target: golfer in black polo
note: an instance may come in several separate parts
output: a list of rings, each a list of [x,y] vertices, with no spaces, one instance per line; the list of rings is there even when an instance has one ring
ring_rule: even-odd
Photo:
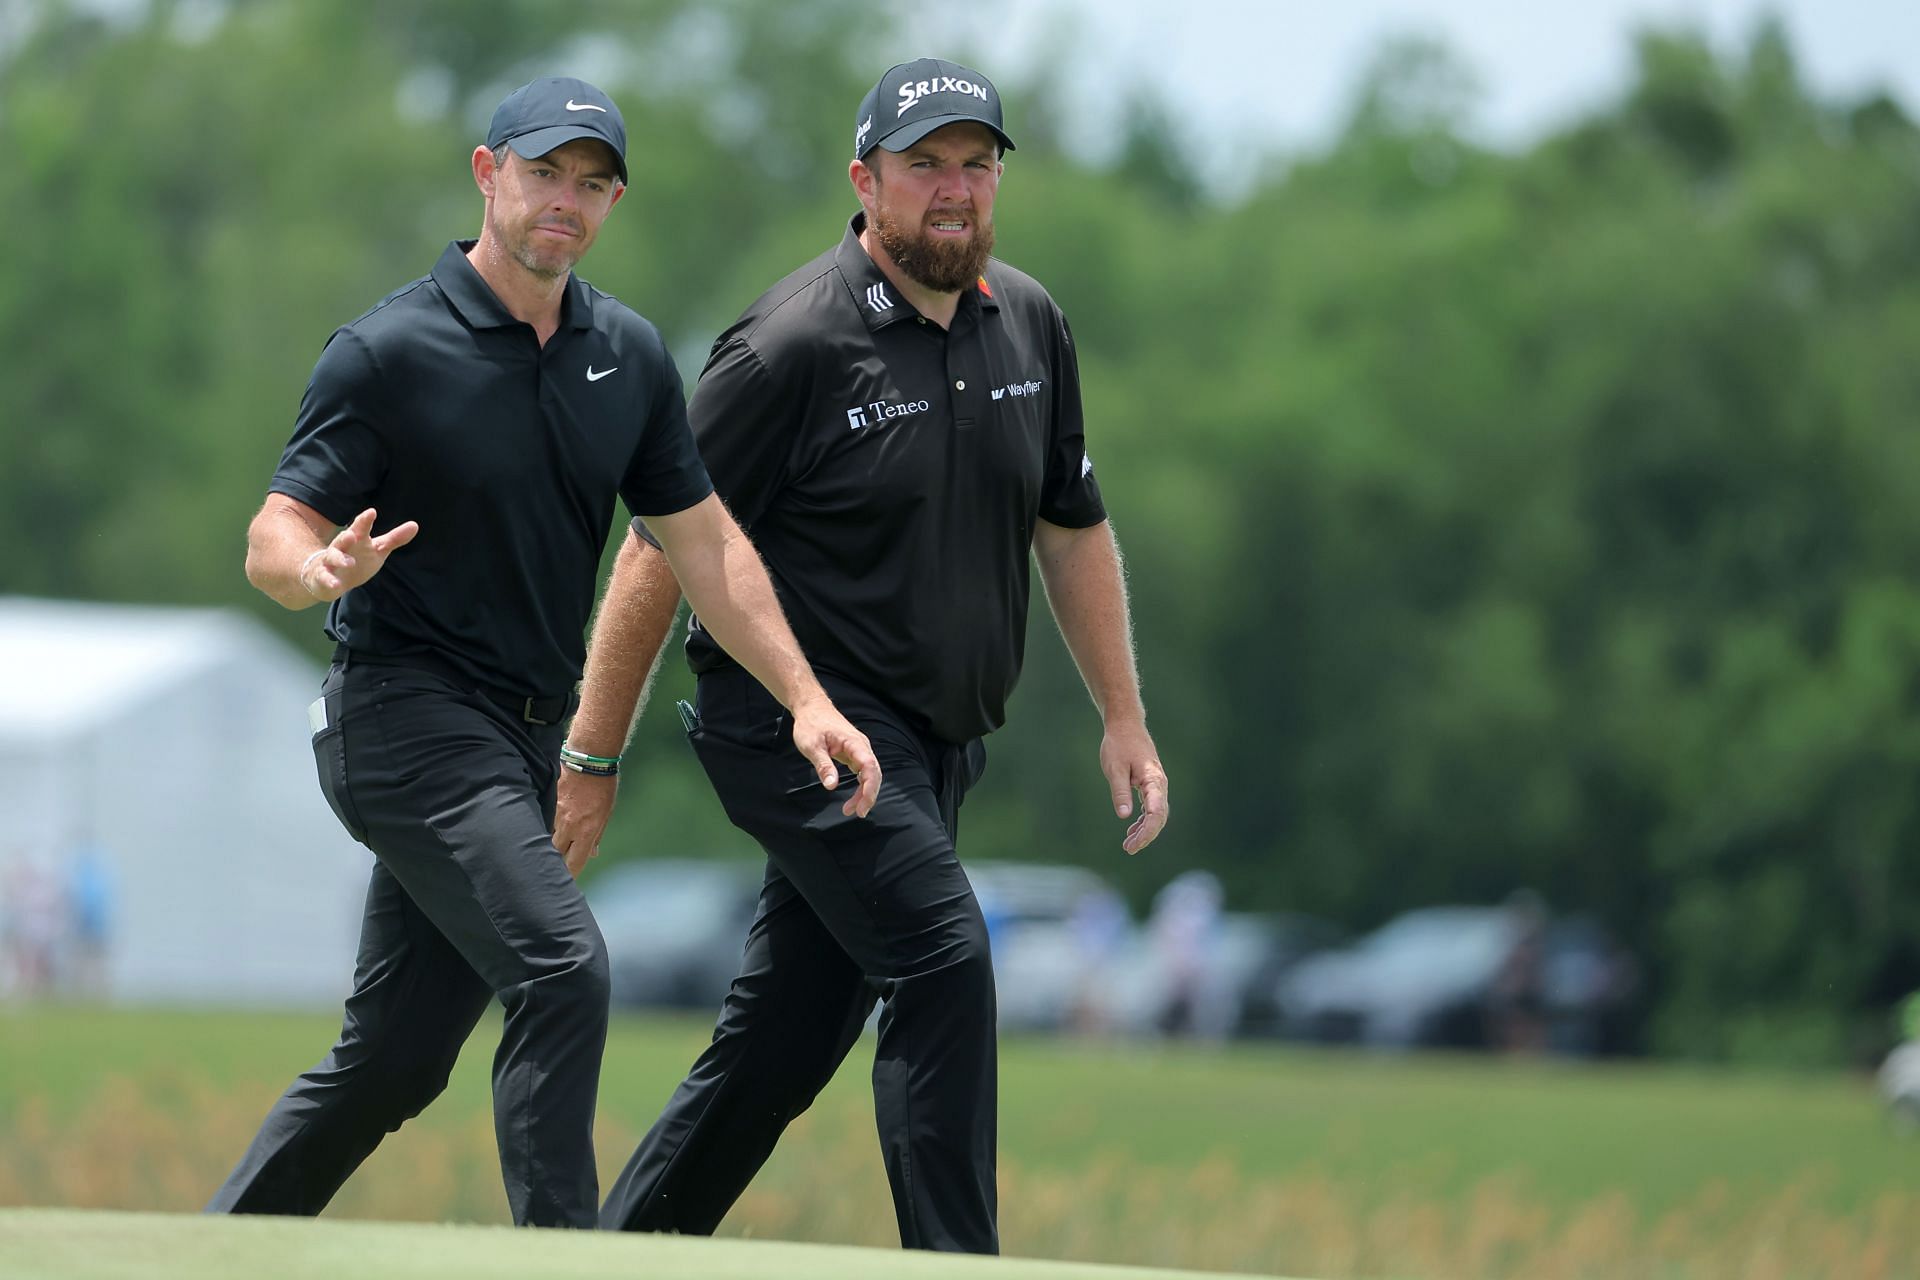
[[[784,740],[782,708],[698,607],[686,647],[699,689],[693,744],[731,820],[762,843],[770,864],[743,962],[709,1046],[632,1158],[603,1208],[603,1226],[711,1233],[771,1151],[786,1124],[807,1108],[849,1050],[878,995],[884,1002],[873,1074],[877,1116],[902,1239],[911,1248],[997,1252],[995,1001],[986,927],[954,850],[957,808],[984,765],[983,736],[1000,725],[1022,662],[1031,557],[1037,558],[1055,616],[1106,723],[1099,759],[1120,817],[1137,816],[1122,844],[1137,853],[1167,819],[1167,787],[1139,698],[1119,556],[1086,452],[1073,338],[1059,309],[1033,279],[991,258],[993,205],[1008,139],[996,90],[980,73],[934,59],[889,69],[856,114],[850,178],[862,206],[841,243],[770,289],[716,342],[689,411],[702,455],[721,495],[756,541],[803,647],[838,706],[869,736],[887,777],[868,822],[844,819]],[[628,537],[596,626],[574,738],[586,750],[615,753],[673,616],[675,568],[644,537]],[[566,777],[555,841],[576,862],[593,853],[614,799],[613,779]]]
[[[512,1217],[519,1224],[592,1227],[599,1195],[590,1129],[608,1016],[608,966],[602,937],[549,833],[561,765],[611,778],[618,759],[562,746],[614,494],[649,524],[705,618],[790,707],[793,747],[830,781],[837,756],[863,776],[843,812],[850,822],[872,805],[879,774],[864,737],[834,710],[802,659],[759,561],[713,494],[686,425],[680,380],[656,330],[636,313],[570,274],[626,188],[625,130],[613,102],[579,79],[535,80],[504,99],[470,163],[486,207],[480,239],[451,245],[432,270],[333,335],[319,360],[265,505],[249,527],[248,578],[289,609],[326,601],[336,660],[310,713],[322,788],[341,823],[375,853],[352,996],[333,1052],[286,1090],[210,1210],[315,1215],[377,1143],[441,1092],[463,1042],[492,997],[506,1008],[493,1079],[498,1145]]]

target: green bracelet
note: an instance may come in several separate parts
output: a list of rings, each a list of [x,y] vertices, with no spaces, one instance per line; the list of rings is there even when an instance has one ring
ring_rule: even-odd
[[[612,758],[600,757],[575,750],[564,744],[560,749],[561,759],[577,763],[605,767],[617,767],[621,762],[621,757],[617,756]]]

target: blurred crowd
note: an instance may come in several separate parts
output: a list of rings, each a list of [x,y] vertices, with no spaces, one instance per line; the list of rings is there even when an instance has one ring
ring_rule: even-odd
[[[105,994],[113,915],[113,882],[104,856],[90,841],[77,840],[59,856],[15,850],[0,863],[0,998],[93,997]]]

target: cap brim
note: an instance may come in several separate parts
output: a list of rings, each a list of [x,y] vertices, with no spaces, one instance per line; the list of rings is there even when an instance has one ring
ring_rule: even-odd
[[[625,159],[604,135],[592,129],[574,125],[562,125],[531,131],[506,140],[507,145],[524,159],[537,159],[549,154],[569,142],[584,138],[600,142],[614,154],[619,178],[624,184],[628,177]]]
[[[1011,139],[997,126],[976,114],[952,113],[918,120],[880,138],[872,145],[894,152],[903,151],[939,129],[955,123],[968,122],[981,124],[992,132],[1006,151],[1017,149]]]

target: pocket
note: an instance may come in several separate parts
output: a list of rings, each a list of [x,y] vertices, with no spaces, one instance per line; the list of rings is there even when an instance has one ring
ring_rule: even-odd
[[[698,756],[704,748],[717,749],[738,758],[761,761],[768,782],[790,797],[810,790],[824,792],[825,788],[813,766],[793,744],[791,718],[783,710],[772,718],[741,726],[717,726],[697,719],[687,735]],[[835,761],[840,788],[857,784],[857,774]]]
[[[329,806],[342,826],[355,841],[366,845],[366,830],[352,799],[348,780],[343,721],[341,717],[341,692],[338,679],[329,678],[317,707],[324,710],[324,723],[319,711],[313,712],[312,721],[317,726],[311,738],[320,788]]]
[[[785,708],[742,672],[736,676],[703,676],[697,693],[698,708],[680,703],[683,727],[696,748],[704,741],[717,742],[740,751],[773,754],[783,747],[791,747],[790,724]]]
[[[679,703],[682,724],[698,758],[719,789],[723,780],[765,796],[805,797],[807,793],[843,796],[858,780],[849,768],[837,764],[839,783],[836,793],[827,792],[810,762],[793,746],[793,722],[785,707],[748,676],[731,674],[701,676],[699,709]]]
[[[829,794],[811,763],[796,750],[794,754],[795,762],[789,772],[785,795],[797,795],[810,791],[817,791],[843,799],[849,788],[857,787],[860,777],[844,764],[834,760],[837,780],[835,790]]]

